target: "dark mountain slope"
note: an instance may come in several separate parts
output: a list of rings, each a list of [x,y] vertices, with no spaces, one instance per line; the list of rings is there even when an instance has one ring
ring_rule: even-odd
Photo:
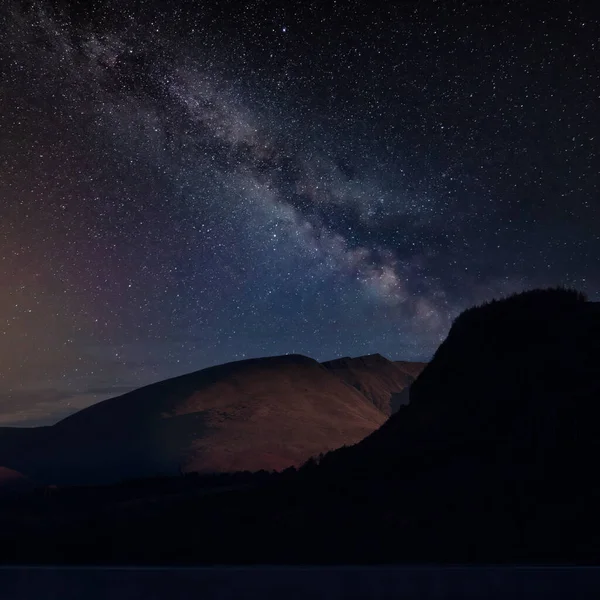
[[[519,432],[528,437],[532,444],[549,449],[549,445],[575,443],[567,424],[583,426],[585,413],[595,420],[596,403],[593,399],[599,390],[600,326],[599,304],[587,302],[577,293],[561,290],[528,292],[466,311],[457,318],[449,334],[411,389],[411,403],[403,409],[403,416],[390,421],[385,427],[365,440],[364,448],[389,447],[395,445],[403,449],[417,442],[451,447],[469,442],[523,442]],[[589,432],[576,443],[590,442],[594,435]]]
[[[385,557],[400,560],[500,561],[523,560],[594,560],[600,557],[600,519],[596,516],[600,487],[593,473],[600,456],[600,304],[587,302],[579,293],[560,290],[535,290],[466,311],[457,318],[447,338],[411,388],[411,401],[374,433],[354,447],[331,453],[323,461],[318,477],[337,481],[341,490],[358,495],[387,516],[365,534],[364,543],[386,545],[399,538],[404,541]]]

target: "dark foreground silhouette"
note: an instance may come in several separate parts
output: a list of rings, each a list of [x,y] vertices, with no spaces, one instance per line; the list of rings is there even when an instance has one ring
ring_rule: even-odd
[[[558,563],[597,564],[600,560],[600,484],[596,475],[600,441],[600,304],[588,302],[578,292],[559,290],[532,291],[466,311],[457,318],[446,340],[411,388],[411,400],[365,440],[279,474],[263,472],[132,481],[115,486],[45,490],[5,500],[0,512],[0,558],[2,562],[39,563],[221,564],[450,562],[455,563]]]

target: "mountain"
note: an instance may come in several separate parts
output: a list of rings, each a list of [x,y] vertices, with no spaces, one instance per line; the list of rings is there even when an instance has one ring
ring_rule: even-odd
[[[13,469],[42,484],[110,483],[124,478],[176,474],[182,471],[218,472],[271,470],[299,466],[311,456],[360,441],[383,423],[388,417],[363,394],[314,360],[298,354],[229,363],[154,384],[91,406],[68,417],[53,426],[28,429],[0,428],[0,465]],[[397,382],[397,390],[412,380],[406,376]],[[361,376],[367,378],[368,372],[363,368]]]
[[[555,290],[536,290],[467,310],[456,319],[448,335],[411,389],[411,401],[397,418],[392,419],[360,445],[362,452],[379,448],[386,453],[392,449],[413,452],[417,444],[421,447],[427,444],[443,452],[480,443],[498,450],[498,445],[521,443],[523,455],[546,454],[558,444],[580,449],[579,444],[591,442],[596,432],[581,428],[596,420],[594,399],[600,390],[600,303],[587,302],[583,296],[575,292],[559,289]]]
[[[458,316],[445,340],[411,388],[411,399],[377,429],[354,446],[339,448],[296,469],[270,474],[183,477],[86,490],[64,489],[51,503],[29,496],[2,505],[0,512],[0,560],[23,562],[243,564],[390,563],[597,564],[600,559],[600,482],[596,476],[600,444],[600,305],[569,289],[534,290],[470,309]]]
[[[329,370],[344,381],[361,392],[365,396],[378,408],[388,416],[396,412],[401,405],[408,403],[408,389],[424,367],[426,363],[419,363],[399,361],[393,362],[378,354],[374,354],[355,358],[346,357],[322,363]]]
[[[0,556],[3,561],[37,562],[172,563],[433,563],[554,563],[597,564],[600,559],[600,483],[596,475],[600,446],[600,305],[568,289],[531,291],[465,311],[455,321],[446,339],[412,386],[410,401],[358,444],[329,452],[320,461],[310,460],[302,468],[271,475],[257,474],[245,479],[181,478],[88,491],[66,490],[52,504],[24,499],[0,511]],[[74,505],[82,516],[73,516]],[[83,543],[93,537],[94,546]]]
[[[410,390],[410,404],[401,407],[383,426],[354,447],[335,451],[324,457],[310,482],[317,487],[336,488],[336,495],[360,498],[366,518],[361,523],[352,558],[366,557],[359,548],[370,547],[369,559],[400,561],[497,562],[596,561],[600,558],[600,519],[597,515],[600,485],[594,474],[600,455],[600,303],[588,302],[582,295],[569,289],[534,290],[467,310],[456,319],[448,335]],[[339,503],[334,511],[309,506],[310,521],[326,528],[330,540],[355,521],[355,506]],[[335,503],[332,496],[322,504]]]

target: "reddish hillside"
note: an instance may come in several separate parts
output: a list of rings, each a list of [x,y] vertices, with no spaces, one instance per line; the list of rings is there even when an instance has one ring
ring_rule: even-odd
[[[408,388],[426,364],[401,361],[393,362],[378,354],[374,354],[355,358],[346,357],[322,363],[326,368],[367,397],[376,407],[389,416],[398,410],[399,406],[408,402]]]
[[[44,445],[34,444],[28,452],[23,453],[23,435],[16,436],[13,445],[0,438],[0,463],[23,472],[38,482],[48,484],[111,482],[124,478],[193,471],[222,471],[278,469],[301,464],[311,456],[360,441],[386,421],[386,416],[360,393],[312,359],[297,354],[229,363],[158,383],[89,407],[44,430]]]

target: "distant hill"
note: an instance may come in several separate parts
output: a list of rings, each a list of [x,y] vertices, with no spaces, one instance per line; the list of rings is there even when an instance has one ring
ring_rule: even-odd
[[[311,456],[360,441],[383,423],[388,416],[368,397],[313,359],[298,355],[288,355],[225,364],[154,384],[91,406],[64,419],[54,426],[28,429],[0,428],[0,465],[20,472],[39,484],[86,484],[109,483],[132,477],[148,477],[194,471],[219,472],[277,470],[300,465]],[[388,387],[399,391],[413,379],[405,376]],[[368,370],[362,369],[361,377],[368,378]]]

